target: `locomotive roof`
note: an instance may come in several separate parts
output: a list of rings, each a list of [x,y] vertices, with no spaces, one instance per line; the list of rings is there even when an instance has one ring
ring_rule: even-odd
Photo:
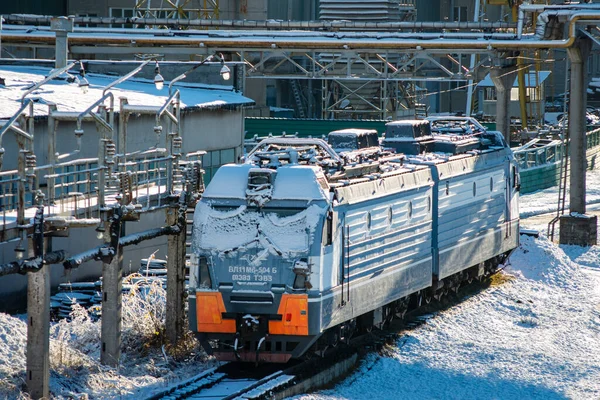
[[[386,123],[386,126],[390,125],[391,126],[397,125],[400,126],[404,126],[409,125],[418,126],[430,124],[428,120],[399,120],[397,121],[393,121]]]
[[[370,135],[374,133],[377,134],[377,130],[373,129],[365,129],[349,128],[347,129],[343,129],[330,132],[329,135],[346,136],[353,136],[351,137]]]
[[[484,150],[472,150],[460,154],[444,153],[426,153],[413,155],[397,154],[377,146],[353,151],[337,152],[323,139],[270,137],[262,141],[250,152],[243,165],[229,164],[220,168],[204,192],[203,199],[209,202],[221,198],[220,204],[239,205],[246,204],[261,207],[267,204],[274,207],[303,207],[315,202],[330,202],[334,192],[339,203],[354,203],[393,193],[430,185],[434,182],[431,175],[435,170],[441,179],[467,173],[499,162],[510,153],[510,149],[502,146],[490,147]],[[478,136],[472,135],[471,141]],[[438,168],[432,169],[432,164]]]
[[[296,200],[309,202],[328,199],[329,188],[322,171],[319,167],[312,165],[300,165],[296,164],[279,166],[276,171],[259,168],[251,164],[228,164],[219,168],[203,194],[203,198],[208,200],[215,199],[245,200],[248,196],[253,194],[249,188],[249,177],[254,173],[273,174],[272,191],[269,196],[270,201]]]

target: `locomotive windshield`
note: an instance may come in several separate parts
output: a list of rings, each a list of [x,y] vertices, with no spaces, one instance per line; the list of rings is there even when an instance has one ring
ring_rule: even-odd
[[[242,251],[248,247],[258,245],[267,250],[273,255],[292,257],[296,253],[307,252],[321,213],[321,208],[314,205],[304,209],[260,209],[252,207],[242,206],[232,209],[224,209],[214,208],[202,203],[199,213],[201,219],[195,245],[204,253],[227,253],[235,251]]]

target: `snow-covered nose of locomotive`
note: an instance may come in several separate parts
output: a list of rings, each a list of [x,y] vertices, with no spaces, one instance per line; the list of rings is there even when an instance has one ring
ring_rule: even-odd
[[[195,210],[192,249],[194,256],[189,288],[202,288],[224,290],[241,293],[240,300],[247,304],[273,301],[272,294],[289,290],[306,290],[311,288],[311,254],[319,255],[323,222],[329,203],[329,188],[321,168],[313,166],[291,165],[280,166],[276,169],[268,168],[259,168],[251,164],[222,166],[216,173]]]

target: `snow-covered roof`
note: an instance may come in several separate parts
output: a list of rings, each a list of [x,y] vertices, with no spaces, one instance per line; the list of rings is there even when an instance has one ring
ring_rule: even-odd
[[[101,98],[104,87],[115,81],[118,77],[96,74],[86,74],[86,78],[90,82],[88,94],[83,94],[76,83],[69,83],[65,80],[52,80],[30,94],[27,98],[38,98],[46,102],[56,103],[59,111],[83,111]],[[49,68],[34,66],[26,66],[0,65],[0,78],[4,79],[5,85],[0,87],[0,119],[10,118],[20,108],[22,95],[36,83],[42,81],[50,72]],[[183,84],[173,86],[180,90],[182,109],[205,108],[218,108],[253,104],[254,101],[232,90],[227,90],[222,86],[215,87],[214,91],[209,85],[202,88],[193,87]],[[117,107],[119,97],[126,97],[130,105],[160,106],[164,104],[168,97],[168,81],[160,92],[151,80],[131,78],[109,90],[114,94]],[[35,115],[42,116],[47,115],[48,109],[44,104],[35,105]],[[77,68],[72,68],[72,73],[78,73]]]

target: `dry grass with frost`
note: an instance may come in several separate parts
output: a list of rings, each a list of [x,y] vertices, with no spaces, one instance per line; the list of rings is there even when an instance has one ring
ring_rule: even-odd
[[[50,331],[50,388],[53,398],[79,398],[86,394],[88,398],[139,397],[140,391],[147,393],[195,374],[206,368],[207,358],[192,334],[188,334],[177,346],[169,346],[165,335],[166,291],[156,282],[146,286],[134,285],[130,293],[123,295],[122,349],[121,362],[118,368],[110,368],[100,364],[100,347],[101,321],[92,321],[86,309],[75,305],[70,321],[62,320],[52,325]],[[0,398],[26,398],[24,391],[26,360],[25,356],[26,348],[27,326],[21,319],[5,314],[0,314]]]

